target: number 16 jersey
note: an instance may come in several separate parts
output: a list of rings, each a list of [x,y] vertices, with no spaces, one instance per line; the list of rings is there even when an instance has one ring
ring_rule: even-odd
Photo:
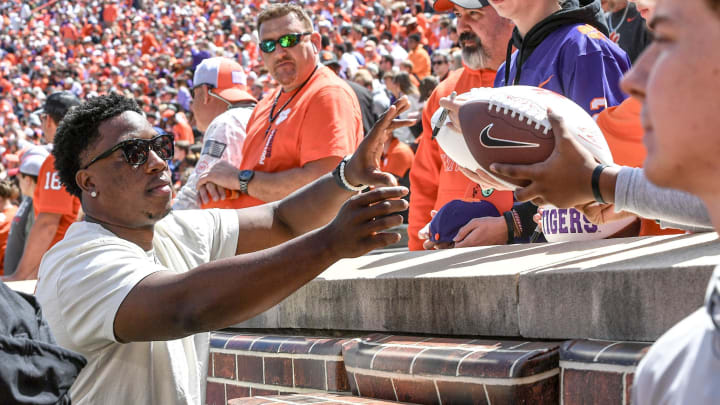
[[[69,193],[61,183],[58,172],[54,166],[55,158],[51,153],[44,161],[38,174],[38,179],[33,198],[34,211],[36,217],[41,213],[53,213],[62,215],[58,228],[50,246],[51,247],[64,237],[66,231],[71,224],[75,222],[80,208],[80,200]]]

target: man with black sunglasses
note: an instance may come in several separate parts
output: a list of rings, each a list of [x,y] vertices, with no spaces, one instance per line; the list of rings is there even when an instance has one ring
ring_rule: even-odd
[[[242,151],[242,161],[239,166],[220,161],[200,178],[199,192],[204,204],[210,199],[217,201],[225,196],[225,189],[237,190],[242,195],[231,203],[234,208],[254,206],[281,199],[333,169],[343,157],[356,149],[363,136],[363,126],[360,106],[352,89],[330,69],[318,63],[318,54],[321,47],[321,35],[313,30],[312,22],[302,8],[295,4],[273,4],[265,8],[258,16],[257,23],[262,59],[270,74],[279,84],[279,88],[258,103],[248,123],[246,139]]]
[[[16,272],[4,280],[9,281],[17,281],[37,278],[38,270],[41,260],[46,251],[63,238],[67,229],[77,218],[80,208],[80,201],[75,197],[69,194],[60,182],[58,173],[54,166],[55,158],[51,155],[45,159],[38,174],[38,179],[33,198],[35,214],[36,218],[28,236],[22,258],[18,264]],[[52,147],[58,125],[66,114],[71,108],[80,104],[80,100],[74,93],[63,91],[49,95],[41,111],[41,124],[45,141]]]
[[[50,329],[60,345],[83,354],[89,362],[71,388],[72,401],[83,404],[204,404],[203,391],[208,355],[208,331],[224,328],[248,319],[272,307],[341,258],[358,256],[398,241],[401,235],[382,232],[403,222],[398,212],[407,209],[407,203],[399,198],[408,193],[405,187],[385,187],[396,185],[393,175],[381,172],[376,164],[393,129],[413,123],[393,119],[410,107],[405,97],[391,107],[353,154],[342,160],[335,170],[280,201],[241,210],[171,210],[172,191],[168,160],[172,158],[173,138],[152,128],[134,101],[115,94],[94,98],[70,112],[59,127],[54,153],[61,181],[70,193],[81,198],[85,219],[72,225],[63,240],[46,253],[40,269],[36,294]],[[372,192],[357,193],[367,185],[378,186]]]

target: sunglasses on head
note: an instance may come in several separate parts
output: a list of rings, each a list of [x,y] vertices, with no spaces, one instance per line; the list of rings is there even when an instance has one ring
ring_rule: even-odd
[[[173,136],[167,133],[162,133],[150,139],[132,139],[120,142],[108,150],[102,153],[93,159],[81,169],[86,169],[97,161],[108,157],[120,148],[128,164],[135,166],[143,165],[147,160],[151,149],[163,160],[171,160],[174,156],[174,143]]]
[[[192,98],[194,98],[195,92],[196,89],[202,86],[208,86],[209,89],[214,89],[215,87],[207,83],[201,83],[190,88],[191,99]]]
[[[262,40],[259,46],[261,50],[265,53],[271,53],[275,51],[277,43],[284,48],[290,48],[296,46],[299,42],[302,37],[306,35],[310,35],[312,32],[304,32],[302,33],[292,33],[284,35],[280,37],[276,40],[270,39]]]

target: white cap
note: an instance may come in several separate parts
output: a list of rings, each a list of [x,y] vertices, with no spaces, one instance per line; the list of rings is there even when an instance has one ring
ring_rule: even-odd
[[[220,57],[212,57],[204,60],[198,65],[194,74],[193,82],[193,86],[197,86],[201,84],[207,84],[213,87],[216,95],[232,103],[243,101],[257,101],[246,90],[247,78],[242,66],[233,60],[228,58]]]

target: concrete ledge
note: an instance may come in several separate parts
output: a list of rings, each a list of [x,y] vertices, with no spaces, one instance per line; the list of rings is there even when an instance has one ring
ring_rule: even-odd
[[[672,325],[701,305],[707,281],[715,265],[720,264],[720,246],[715,233],[705,234],[605,240],[589,242],[501,246],[428,252],[393,251],[340,261],[279,305],[236,327],[247,329],[302,329],[368,331],[454,335],[523,337],[549,339],[585,338],[652,341]]]
[[[653,341],[673,325],[702,305],[706,286],[714,268],[720,261],[720,246],[715,233],[648,238],[631,238],[590,254],[582,260],[563,262],[551,267],[524,272],[519,279],[519,320],[521,333],[524,337],[548,338],[552,339],[587,338],[616,340]]]

